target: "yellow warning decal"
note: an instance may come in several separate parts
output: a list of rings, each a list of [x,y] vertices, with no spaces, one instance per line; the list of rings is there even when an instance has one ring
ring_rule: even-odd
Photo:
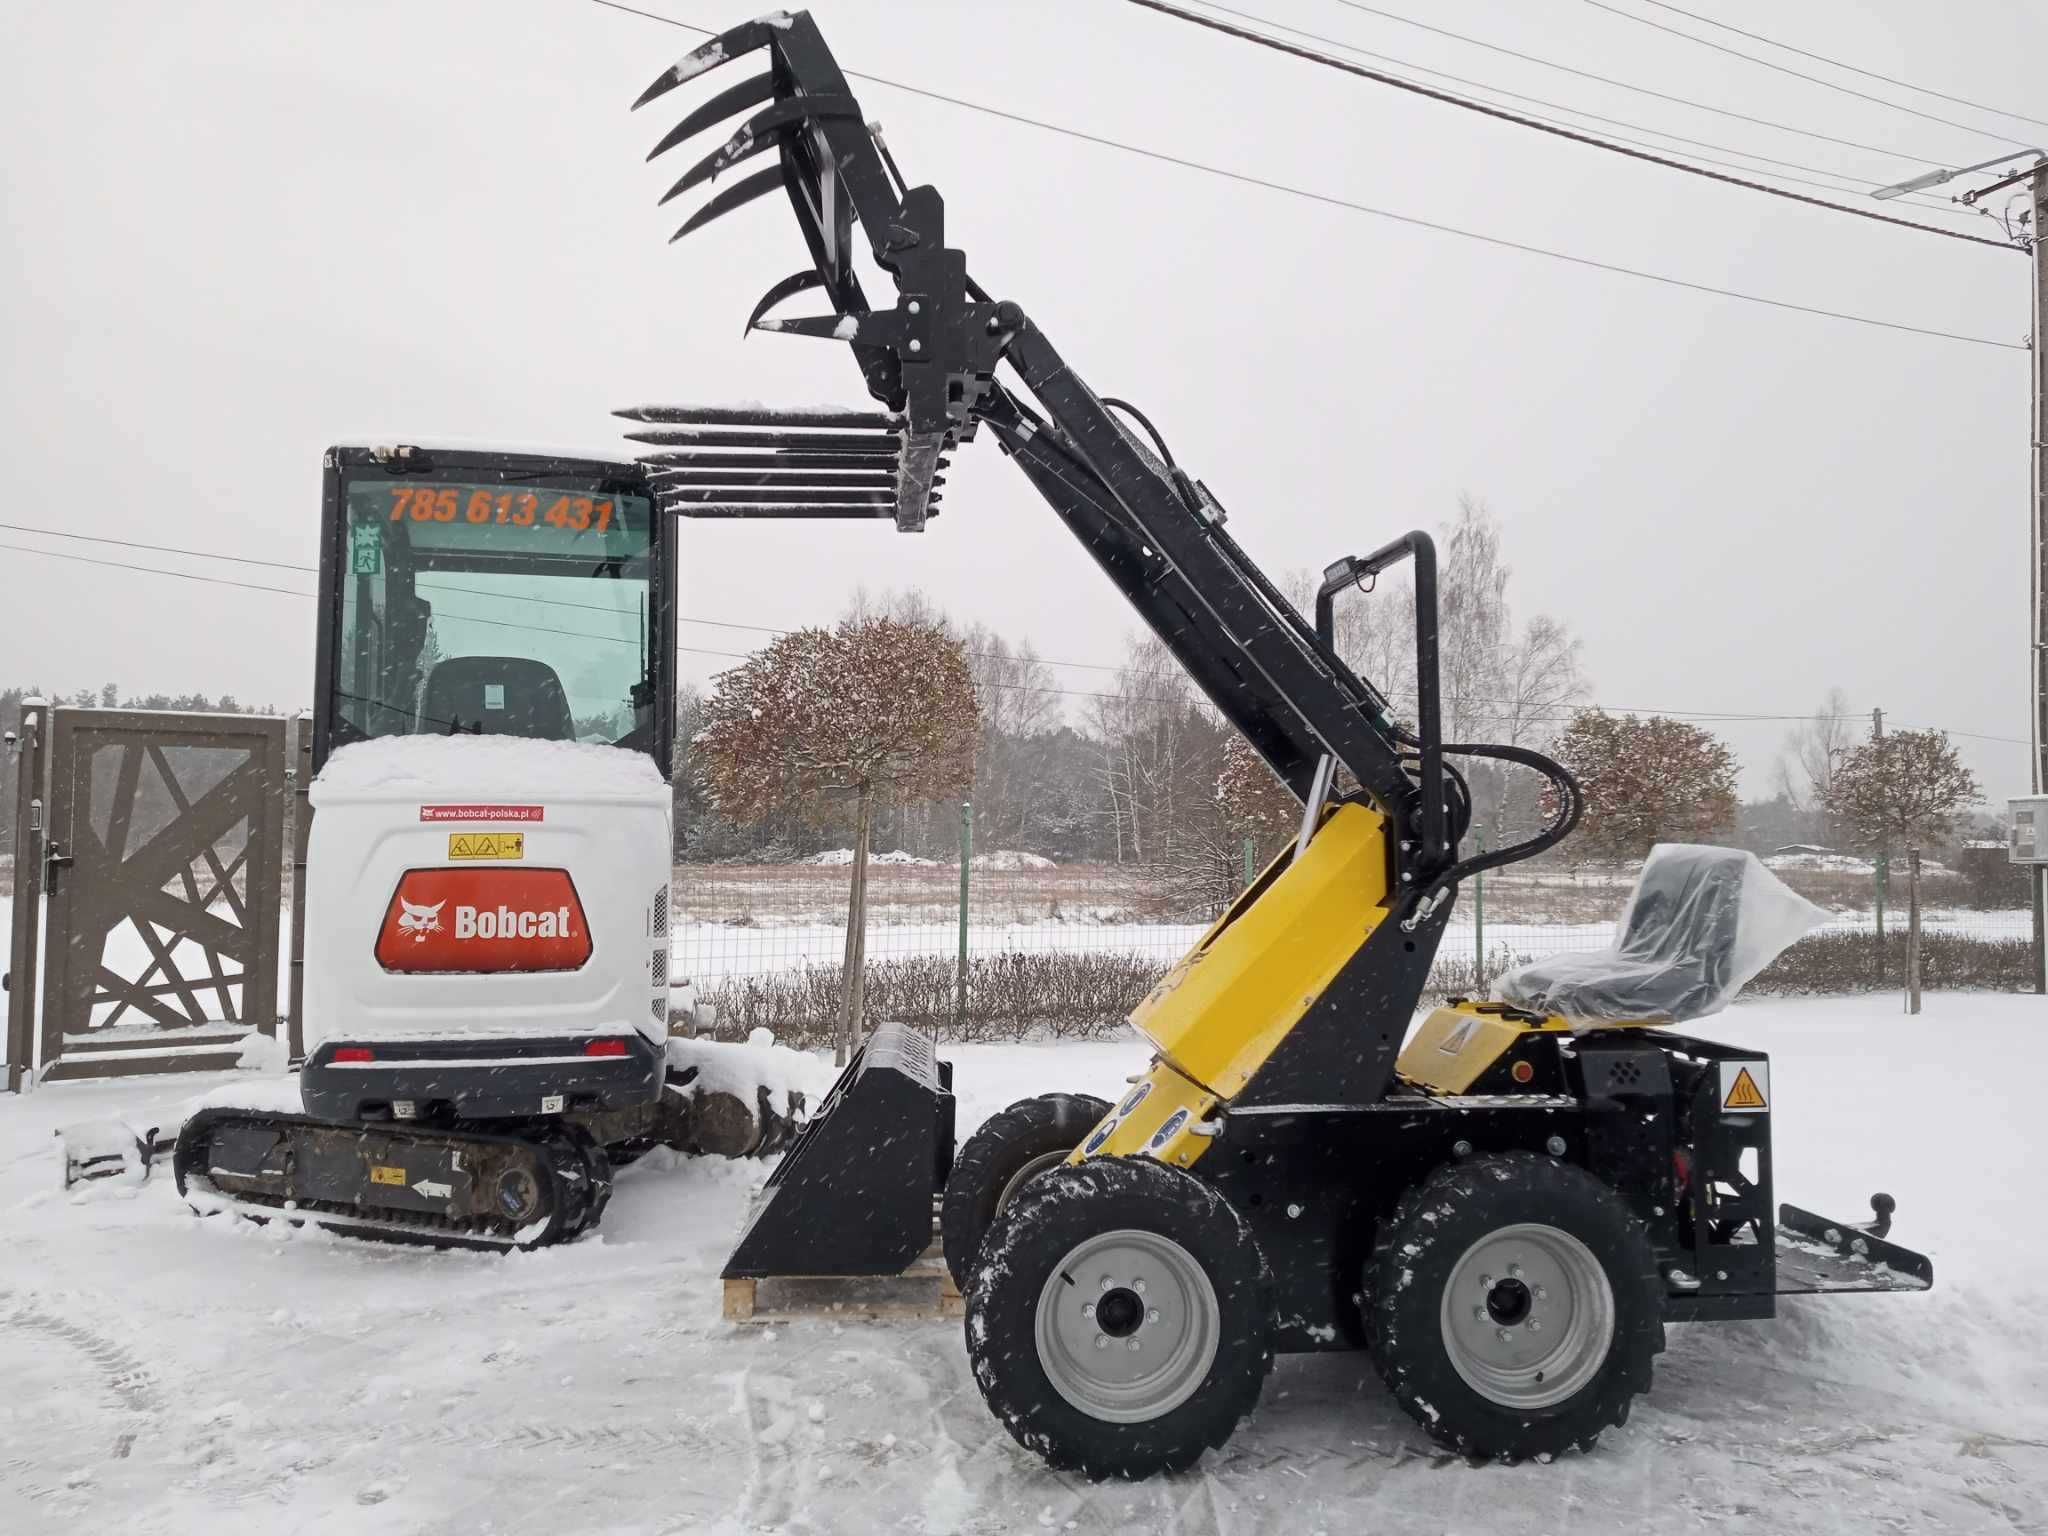
[[[452,860],[477,859],[523,859],[524,834],[519,832],[450,833],[448,847],[448,857]]]
[[[1769,1104],[1760,1080],[1767,1083],[1767,1066],[1763,1063],[1725,1063],[1721,1064],[1722,1090],[1722,1109],[1736,1111],[1768,1111]]]
[[[407,1184],[407,1176],[404,1168],[382,1165],[372,1165],[370,1172],[371,1181],[376,1184],[403,1187]]]

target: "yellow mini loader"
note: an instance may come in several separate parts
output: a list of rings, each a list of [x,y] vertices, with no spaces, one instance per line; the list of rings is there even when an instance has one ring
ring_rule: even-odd
[[[630,410],[658,498],[682,515],[883,517],[916,531],[936,512],[945,457],[985,426],[1204,692],[1303,802],[1302,831],[1131,1015],[1157,1055],[1113,1108],[1070,1097],[1028,1101],[996,1117],[953,1156],[949,1071],[925,1037],[893,1025],[877,1030],[777,1170],[728,1264],[727,1277],[892,1273],[925,1248],[938,1195],[948,1258],[967,1298],[966,1341],[980,1390],[1014,1437],[1060,1467],[1123,1477],[1182,1467],[1225,1439],[1257,1400],[1275,1350],[1366,1349],[1402,1405],[1439,1441],[1466,1454],[1514,1458],[1587,1446],[1645,1391],[1667,1321],[1769,1317],[1786,1291],[1926,1288],[1929,1262],[1886,1241],[1889,1201],[1861,1228],[1773,1206],[1768,1059],[1661,1028],[1719,1006],[1742,980],[1748,890],[1735,853],[1689,849],[1651,862],[1623,928],[1628,963],[1603,976],[1532,975],[1520,1004],[1468,1000],[1437,1010],[1403,1048],[1460,881],[1554,846],[1577,821],[1580,791],[1564,768],[1534,751],[1440,739],[1435,550],[1420,532],[1328,567],[1312,624],[1288,604],[1227,533],[1224,509],[1135,408],[1091,391],[1021,306],[986,294],[946,240],[941,196],[905,182],[807,13],[760,18],[707,43],[660,76],[640,105],[721,64],[758,53],[767,67],[695,109],[655,146],[657,156],[734,113],[759,109],[670,189],[671,197],[761,155],[771,163],[716,193],[677,237],[764,194],[787,193],[813,263],[763,296],[749,326],[848,343],[877,408],[821,415],[754,408]],[[1408,560],[1416,577],[1417,706],[1411,731],[1331,644],[1333,602]],[[1538,837],[1487,853],[1462,854],[1472,801],[1453,760],[1479,756],[1543,775],[1555,818]],[[831,313],[778,319],[768,311],[812,291]],[[855,256],[895,287],[894,303],[871,304]]]

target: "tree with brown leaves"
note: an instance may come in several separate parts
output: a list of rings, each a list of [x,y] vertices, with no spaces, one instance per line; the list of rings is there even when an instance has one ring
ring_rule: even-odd
[[[1919,1013],[1919,845],[1948,833],[1962,808],[1982,801],[1979,786],[1943,730],[1899,731],[1872,739],[1841,753],[1822,795],[1826,811],[1856,841],[1883,856],[1896,844],[1908,848],[1908,1012]]]
[[[1577,842],[1582,855],[1615,859],[1642,859],[1657,842],[1709,842],[1731,829],[1737,808],[1735,758],[1725,743],[1697,726],[1668,718],[1613,715],[1594,709],[1579,711],[1555,745],[1553,754],[1575,775],[1585,796],[1585,807]]]
[[[862,1035],[867,869],[875,804],[881,797],[926,798],[957,794],[971,784],[980,722],[973,679],[963,647],[936,624],[864,615],[829,630],[810,628],[782,636],[717,681],[694,752],[705,786],[723,815],[747,823],[792,809],[819,823],[841,822],[850,807],[854,826],[839,1060],[844,1063]]]

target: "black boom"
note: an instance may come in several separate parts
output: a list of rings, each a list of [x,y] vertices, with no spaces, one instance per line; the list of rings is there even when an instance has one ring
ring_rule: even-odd
[[[1399,725],[1386,697],[1341,660],[1327,635],[1310,626],[1225,531],[1226,512],[1206,486],[1178,466],[1159,435],[1133,407],[1095,395],[1015,302],[993,300],[968,274],[964,253],[945,245],[944,200],[933,187],[907,185],[807,12],[774,14],[735,28],[680,59],[641,95],[637,108],[741,54],[765,53],[767,70],[693,109],[653,147],[650,160],[739,113],[759,109],[668,189],[664,202],[772,149],[779,163],[734,182],[681,224],[675,239],[781,186],[789,195],[813,266],[772,286],[748,318],[748,328],[847,341],[879,411],[831,412],[644,407],[619,413],[648,428],[627,435],[663,450],[645,458],[668,508],[685,516],[891,516],[900,530],[919,531],[936,512],[945,459],[983,423],[1216,706],[1304,802],[1321,797],[1338,765],[1395,821],[1396,874],[1411,926],[1433,911],[1470,870],[1526,856],[1560,839],[1577,819],[1578,790],[1560,767],[1531,753],[1512,753],[1558,785],[1558,815],[1539,838],[1460,864],[1456,849],[1470,811],[1461,778],[1438,764],[1446,749],[1507,757],[1512,749],[1445,748],[1428,707],[1415,734]],[[1418,664],[1425,701],[1436,697],[1434,586],[1418,593]],[[897,291],[892,307],[872,308],[855,270],[855,232]],[[1418,531],[1365,562],[1385,564],[1412,552],[1419,571],[1435,569],[1429,537]],[[774,319],[770,310],[814,289],[831,302],[832,314]],[[1020,389],[996,382],[999,362],[1014,370]]]

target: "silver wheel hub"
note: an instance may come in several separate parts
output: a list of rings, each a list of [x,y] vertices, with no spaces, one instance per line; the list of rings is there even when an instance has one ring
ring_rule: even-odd
[[[1034,1324],[1038,1360],[1055,1392],[1077,1409],[1107,1423],[1140,1423],[1165,1415],[1191,1397],[1211,1370],[1220,1341],[1220,1311],[1213,1285],[1197,1260],[1173,1240],[1148,1231],[1125,1229],[1095,1235],[1073,1248],[1056,1267],[1041,1293]]]
[[[1439,1318],[1447,1356],[1465,1383],[1487,1400],[1512,1409],[1540,1409],[1566,1400],[1590,1383],[1608,1357],[1616,1327],[1613,1289],[1598,1259],[1579,1239],[1556,1227],[1532,1223],[1503,1227],[1472,1244],[1453,1267],[1443,1293]]]

